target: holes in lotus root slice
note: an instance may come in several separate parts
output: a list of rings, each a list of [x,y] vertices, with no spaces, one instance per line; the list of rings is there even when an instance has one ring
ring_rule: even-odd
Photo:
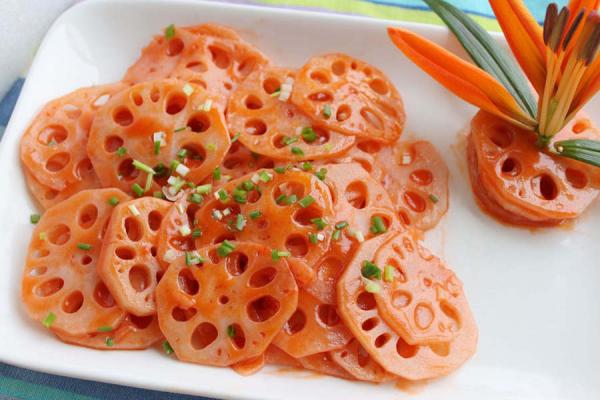
[[[264,68],[254,72],[243,82],[233,94],[228,103],[227,116],[230,132],[240,133],[239,141],[252,151],[269,157],[281,160],[308,160],[321,159],[334,157],[349,149],[355,141],[354,137],[346,136],[326,128],[321,124],[313,121],[295,106],[288,101],[280,100],[277,91],[293,78],[294,74],[291,70],[279,68]]]
[[[228,266],[228,257],[222,257],[212,260],[209,254],[217,249],[219,244],[197,249],[199,256],[206,260],[202,266],[186,266],[184,259],[178,259],[170,265],[158,286],[156,292],[159,318],[166,337],[180,359],[203,364],[225,366],[262,354],[275,335],[280,331],[296,309],[298,292],[286,259],[272,260],[271,249],[254,243],[234,241],[235,253],[247,255],[247,264],[243,273],[232,275]],[[199,290],[189,291],[180,289],[183,275],[186,281],[195,281]],[[195,314],[187,311],[193,304]],[[214,306],[219,308],[217,314],[213,310]]]
[[[300,290],[297,309],[286,323],[282,331],[278,334],[273,343],[293,357],[298,358],[343,347],[350,341],[352,335],[339,319],[335,305],[323,303],[305,291]]]
[[[427,256],[429,261],[424,262],[417,245],[405,233],[388,236],[381,236],[362,244],[338,282],[338,304],[340,316],[360,344],[376,362],[389,372],[411,380],[431,378],[447,374],[461,365],[474,353],[477,341],[477,329],[459,284],[452,272],[441,266],[436,258]],[[390,302],[392,292],[389,287],[405,289],[411,293],[414,305],[428,302],[422,297],[428,294],[434,299],[428,305],[433,306],[438,295],[450,304],[454,307],[455,312],[447,312],[455,316],[460,315],[460,328],[449,344],[448,351],[444,355],[442,342],[430,341],[428,345],[411,343],[405,329],[398,325],[403,318],[400,313],[396,311],[396,317],[391,317],[385,304]],[[371,260],[378,265],[384,265],[385,260],[399,257],[399,250],[404,253],[403,261],[412,266],[407,272],[407,281],[403,284],[397,283],[396,279],[391,283],[382,280],[377,282],[381,289],[378,293],[372,294],[367,292],[361,279],[361,269],[363,260]],[[448,315],[437,307],[436,319]],[[421,286],[426,280],[432,282],[429,288]],[[409,305],[408,317],[412,320],[413,311]],[[435,320],[429,327],[440,327]],[[413,331],[423,337],[422,332]]]
[[[394,86],[382,72],[362,61],[357,60],[343,54],[326,54],[312,58],[298,71],[292,95],[292,102],[309,116],[330,128],[345,134],[390,143],[398,139],[404,126],[404,110],[401,98]]]
[[[535,135],[531,132],[513,127],[493,115],[481,112],[473,119],[467,145],[469,165],[472,186],[480,205],[486,209],[489,213],[507,223],[529,226],[553,226],[565,220],[575,218],[584,211],[598,195],[598,190],[587,182],[588,178],[594,174],[593,167],[577,161],[554,155],[550,152],[541,152],[535,142]],[[580,139],[597,140],[600,136],[599,131],[591,125],[587,128],[577,127],[578,121],[587,119],[581,115],[577,115],[568,125],[553,138],[553,143],[561,140]],[[511,140],[499,139],[489,139],[505,131],[511,131]],[[580,129],[585,129],[579,133],[574,132]]]
[[[157,276],[162,269],[157,259],[158,233],[162,218],[172,204],[157,198],[145,197],[119,204],[115,207],[110,223],[104,236],[104,244],[97,268],[100,276],[109,288],[119,306],[128,312],[140,316],[147,316],[155,313],[155,305],[153,293],[158,282]],[[135,216],[131,210],[133,206],[138,211]]]
[[[415,141],[413,142],[398,142],[394,146],[381,148],[378,152],[374,153],[374,165],[372,174],[386,189],[395,205],[396,212],[401,215],[404,223],[420,230],[427,230],[433,228],[445,214],[448,208],[448,187],[449,171],[444,159],[432,144],[426,141]],[[517,168],[516,164],[510,165],[510,161],[506,165],[507,173],[511,173],[507,168]]]
[[[358,380],[373,382],[386,382],[397,378],[383,369],[369,354],[360,344],[359,342],[353,339],[347,346],[329,352],[330,357],[340,366]]]
[[[186,181],[200,182],[210,175],[221,162],[230,147],[229,134],[225,126],[223,113],[215,107],[206,108],[213,100],[205,91],[198,87],[191,85],[194,90],[189,96],[185,95],[185,82],[169,80],[142,83],[128,88],[112,97],[105,106],[98,110],[91,129],[87,148],[89,157],[100,180],[104,186],[117,187],[124,191],[132,193],[132,186],[136,184],[145,189],[147,174],[133,167],[133,160],[137,160],[151,167],[168,166],[179,151],[185,149],[188,153],[181,162],[190,169],[185,176]],[[107,152],[105,146],[107,138],[115,136],[121,139],[126,152]],[[147,193],[161,190],[168,183],[165,176],[156,175]],[[126,109],[132,115],[132,121],[128,124],[118,124],[113,117]],[[158,133],[162,135],[161,144],[157,152],[153,150],[155,138]],[[134,102],[137,96],[143,100],[139,106]]]
[[[85,88],[77,90],[47,103],[24,133],[21,140],[21,159],[27,172],[32,175],[39,184],[58,193],[69,190],[71,194],[75,193],[75,188],[81,189],[87,179],[93,179],[94,173],[89,176],[80,174],[80,163],[88,157],[85,150],[91,123],[95,116],[97,111],[93,104],[94,99],[101,94],[112,95],[122,88],[122,84],[114,84]]]
[[[115,306],[114,300],[96,273],[96,263],[102,246],[101,231],[113,210],[112,206],[107,203],[110,198],[115,197],[120,201],[127,201],[127,196],[119,190],[114,189],[84,190],[46,211],[36,226],[31,239],[28,255],[22,279],[22,296],[28,314],[36,321],[42,321],[50,312],[57,316],[51,328],[72,335],[84,335],[97,329],[99,325],[116,327],[124,316],[124,312]]]
[[[327,250],[332,229],[333,213],[330,195],[326,185],[311,173],[300,171],[290,170],[280,174],[272,170],[260,170],[225,184],[218,189],[228,194],[228,199],[224,201],[208,195],[193,219],[199,221],[210,221],[202,224],[202,234],[194,240],[197,248],[223,240],[247,240],[266,245],[278,251],[290,251],[290,257],[303,263],[294,265],[294,274],[303,272],[303,276],[297,277],[302,280],[315,273],[305,270],[317,262]],[[317,231],[314,218],[322,218],[330,222],[321,231],[323,239],[315,244],[308,242],[309,234]],[[239,203],[233,198],[249,181],[253,188],[245,193],[246,200]],[[301,204],[300,200],[310,195],[315,201],[304,209]],[[238,223],[238,215],[242,216],[242,224]],[[260,215],[253,217],[255,211],[260,211]]]

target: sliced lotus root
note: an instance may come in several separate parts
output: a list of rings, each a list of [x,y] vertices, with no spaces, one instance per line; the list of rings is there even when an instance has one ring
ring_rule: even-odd
[[[203,263],[195,265],[186,265],[186,260],[180,258],[170,265],[156,290],[157,308],[160,326],[179,359],[190,362],[219,366],[228,366],[262,354],[273,339],[296,309],[298,290],[293,276],[285,259],[273,260],[270,248],[249,242],[232,242],[235,250],[225,257],[219,257],[218,245],[208,246],[198,250],[198,256]]]
[[[23,171],[25,175],[26,180],[29,190],[39,204],[43,209],[47,209],[67,199],[73,195],[83,190],[100,188],[101,186],[100,182],[91,165],[91,162],[88,161],[88,169],[83,171],[83,179],[75,183],[69,185],[64,189],[59,191],[41,183],[30,173],[26,170]]]
[[[200,36],[183,51],[176,66],[169,77],[187,81],[203,87],[215,98],[218,105],[225,109],[228,99],[238,84],[254,71],[258,70],[269,63],[269,59],[253,46],[239,39],[231,39],[204,34]]]
[[[65,190],[77,185],[82,185],[87,175],[90,164],[86,149],[90,127],[99,108],[113,95],[124,88],[123,84],[113,84],[89,87],[77,90],[47,103],[23,134],[20,145],[21,159],[26,169],[37,181],[46,186],[57,191]]]
[[[333,376],[353,381],[354,377],[334,361],[328,352],[324,353],[319,353],[304,357],[298,359],[303,368],[327,375]]]
[[[96,266],[102,244],[103,234],[114,207],[110,204],[114,201],[126,201],[130,198],[118,189],[99,189],[79,192],[68,199],[47,210],[36,226],[30,243],[25,265],[22,283],[22,296],[27,312],[32,319],[51,325],[52,329],[66,334],[79,336],[94,332],[103,327],[116,328],[125,316],[125,312],[119,308],[105,285],[97,275]]]
[[[157,316],[138,317],[130,314],[129,313],[116,329],[108,331],[108,329],[100,329],[100,331],[81,336],[75,336],[66,334],[58,331],[54,332],[59,339],[67,343],[102,350],[140,350],[148,348],[163,339],[163,335],[159,328]]]
[[[298,360],[282,350],[276,346],[272,344],[267,349],[265,352],[265,360],[267,364],[289,367],[294,368],[302,368],[302,364]]]
[[[381,71],[366,63],[343,54],[327,54],[313,57],[298,71],[292,93],[292,102],[311,117],[332,129],[354,136],[365,137],[390,143],[398,139],[404,127],[405,115],[402,99],[393,84]]]
[[[376,165],[373,172],[374,178],[380,181],[389,194],[402,221],[407,225],[423,231],[435,227],[448,210],[449,197],[448,190],[448,181],[449,173],[447,165],[432,143],[425,141],[415,141],[411,142],[398,142],[392,147],[383,147],[374,154]],[[378,144],[374,143],[369,148],[376,148]]]
[[[347,346],[329,352],[330,358],[354,377],[359,380],[379,383],[387,382],[398,378],[394,375],[389,373],[374,360],[369,354],[360,344],[357,340],[353,339]]]
[[[229,182],[221,187],[214,196],[205,202],[196,214],[195,219],[200,222],[202,233],[196,240],[196,249],[208,244],[218,243],[224,240],[247,240],[266,245],[280,252],[289,252],[291,267],[294,273],[301,283],[311,275],[313,264],[328,251],[334,214],[332,208],[331,195],[326,185],[311,173],[287,169],[284,173],[278,173],[273,170],[260,170],[252,174]],[[309,234],[321,234],[323,239],[311,244]],[[326,223],[320,232],[316,221]]]
[[[553,155],[539,150],[535,144],[536,138],[534,133],[519,129],[488,113],[479,112],[472,121],[468,144],[469,171],[474,192],[486,210],[503,221],[514,224],[540,226],[557,224],[566,219],[573,219],[582,213],[598,195],[598,187],[593,181],[597,172],[595,167],[570,159]],[[600,139],[600,131],[592,126],[590,121],[580,114],[558,134],[554,140],[579,139]]]
[[[397,231],[403,229],[393,210],[393,205],[388,195],[382,186],[376,181],[357,163],[350,164],[330,164],[319,167],[327,170],[325,181],[329,188],[334,202],[335,221],[331,224],[340,226],[337,240],[332,240],[329,249],[316,263],[316,277],[305,289],[322,302],[329,304],[336,304],[336,281],[362,241],[369,239],[385,232],[373,233],[373,227],[376,219],[380,220],[385,231]]]
[[[140,316],[147,316],[155,314],[156,310],[154,292],[162,271],[158,258],[158,234],[164,217],[172,203],[156,198],[146,197],[122,203],[116,206],[104,237],[104,243],[97,264],[97,271],[120,307],[132,314]]]
[[[243,376],[248,376],[256,373],[260,371],[264,367],[265,363],[265,355],[263,352],[262,354],[237,363],[232,365],[231,367],[234,371]]]
[[[374,280],[368,286],[362,274],[364,260],[373,260],[381,247],[395,242],[396,238],[401,237],[405,234],[392,234],[378,237],[362,244],[338,282],[338,310],[347,327],[351,330],[357,340],[371,356],[378,363],[389,372],[407,379],[414,380],[433,378],[447,374],[456,369],[475,353],[477,342],[477,328],[470,311],[460,315],[460,332],[452,342],[440,342],[428,345],[412,345],[407,342],[407,337],[398,333],[394,328],[387,323],[381,311],[381,303],[376,300],[377,295],[372,293],[378,287],[382,296],[388,295],[388,290],[382,287],[384,281]],[[401,306],[407,302],[402,297],[403,292],[389,294],[389,301]],[[398,268],[394,273],[394,282],[402,280]],[[424,276],[422,282],[424,286],[429,276]],[[376,284],[376,288],[370,287]]]
[[[356,142],[350,149],[334,159],[329,160],[325,160],[315,163],[316,165],[325,164],[339,164],[358,163],[365,170],[371,174],[374,173],[375,163],[374,152],[379,151],[381,145],[376,141],[361,139]]]
[[[275,167],[275,161],[271,158],[251,151],[238,140],[232,143],[228,152],[220,166],[220,169],[223,176],[229,176],[234,180],[247,174],[264,168],[268,169]]]
[[[344,347],[352,338],[352,335],[339,318],[335,305],[322,303],[305,291],[300,290],[297,309],[286,323],[283,329],[275,338],[273,342],[276,346],[285,351],[293,357],[298,358]]]
[[[291,70],[282,68],[264,68],[254,72],[239,86],[230,99],[227,110],[227,121],[231,134],[239,134],[239,139],[247,148],[256,153],[280,160],[311,160],[335,157],[350,148],[355,141],[354,137],[341,134],[326,128],[321,123],[316,123],[308,116],[290,102],[280,100],[277,92],[288,79],[293,79],[295,73]]]
[[[230,146],[230,140],[222,112],[209,104],[212,100],[202,88],[196,86],[188,96],[184,90],[185,83],[171,80],[164,80],[139,84],[131,87],[113,97],[99,112],[93,124],[88,144],[88,154],[103,185],[116,187],[129,192],[133,184],[137,184],[142,188],[146,188],[147,174],[133,166],[134,159],[158,170],[167,170],[174,160],[186,166],[185,180],[197,183],[213,172],[214,168],[221,163]],[[156,174],[149,190],[155,191],[168,183],[164,174]],[[155,142],[163,145],[155,147]]]

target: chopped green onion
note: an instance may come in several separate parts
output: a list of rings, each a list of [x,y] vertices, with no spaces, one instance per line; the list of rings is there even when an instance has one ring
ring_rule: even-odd
[[[114,344],[114,339],[110,337],[106,337],[105,342],[106,346],[108,347],[112,347]]]
[[[284,167],[275,167],[274,170],[276,173],[281,174],[285,173],[286,172],[286,168]]]
[[[42,320],[42,325],[47,328],[50,328],[56,319],[56,315],[53,312],[49,312],[46,317]]]
[[[115,196],[109,197],[108,204],[114,207],[115,206],[119,204],[119,199]]]
[[[437,195],[431,194],[430,193],[429,198],[433,203],[437,203],[439,200],[440,199],[436,196]]]
[[[153,150],[154,155],[159,155],[162,141],[154,141]]]
[[[281,204],[285,200],[287,196],[283,194],[282,194],[278,196],[275,200],[277,204]]]
[[[295,146],[291,148],[291,152],[295,155],[299,156],[303,156],[304,154],[303,150],[300,148]]]
[[[260,181],[261,180],[266,183],[270,182],[272,179],[272,175],[268,173],[265,171],[260,171],[259,174]]]
[[[317,244],[318,241],[317,234],[313,233],[309,233],[308,238],[309,236],[309,242],[312,244]]]
[[[165,354],[170,355],[174,353],[174,351],[172,347],[169,342],[165,340],[162,344],[163,352],[164,350]]]
[[[178,151],[177,156],[179,159],[183,159],[187,156],[188,152],[188,150],[186,149],[182,149]]]
[[[175,133],[180,132],[186,130],[187,126],[183,126],[183,127],[178,128],[174,130]]]
[[[30,217],[30,223],[33,224],[37,224],[41,218],[40,214],[31,214]]]
[[[159,191],[155,191],[154,193],[153,191],[153,197],[156,198],[160,199],[164,199],[166,198],[163,192]]]
[[[216,167],[213,172],[213,179],[218,181],[219,180],[221,179],[221,171],[220,167]]]
[[[143,163],[138,160],[133,160],[132,165],[137,169],[143,172],[154,175],[155,173],[155,171],[149,166]]]
[[[384,281],[389,282],[393,282],[394,278],[394,268],[390,265],[385,265],[384,268],[384,272],[383,277]]]
[[[221,189],[214,194],[217,196],[214,196],[222,202],[227,202],[229,197],[227,191],[221,188]]]
[[[117,149],[116,153],[119,157],[123,157],[127,152],[127,150],[126,148],[121,146]]]
[[[231,338],[235,337],[236,335],[236,331],[234,326],[233,325],[229,325],[227,328],[227,336]]]
[[[189,201],[195,204],[199,204],[202,202],[203,198],[200,194],[196,193],[192,193],[189,198]]]
[[[133,204],[129,204],[128,207],[129,211],[130,209],[131,214],[135,216],[139,216],[140,214],[140,213],[137,207]]]
[[[274,97],[279,97],[279,96],[281,92],[281,88],[277,88],[272,94],[271,92],[271,96]]]
[[[283,251],[275,249],[273,250],[272,251],[272,258],[274,261],[278,261],[280,258],[287,257],[288,257],[292,254],[288,251]]]
[[[310,127],[304,127],[301,132],[301,134],[303,138],[307,143],[311,143],[313,142],[317,139],[317,135],[315,131]]]
[[[151,188],[152,186],[154,174],[148,174],[146,178],[146,180],[144,188],[144,192],[148,192]]]
[[[288,205],[292,205],[293,204],[297,201],[298,201],[297,195],[293,194],[289,196],[288,196],[283,200],[284,204]]]
[[[329,104],[325,104],[323,108],[323,114],[326,119],[330,118],[331,116],[331,106]]]
[[[246,224],[246,221],[242,214],[238,214],[236,218],[235,227],[238,231],[242,232]]]
[[[349,225],[347,221],[341,221],[337,223],[336,222],[335,228],[339,230],[346,228]]]
[[[337,239],[338,241],[341,235],[341,230],[337,229],[335,230],[334,231],[332,235],[332,239],[337,241]]]
[[[253,190],[255,188],[255,184],[250,180],[246,180],[240,185],[242,186],[244,190],[249,191]]]
[[[315,172],[315,177],[316,175],[318,179],[322,181],[325,180],[327,172],[327,169],[325,168],[321,168],[319,171]]]
[[[308,195],[299,201],[299,205],[303,208],[305,208],[309,206],[315,202],[315,199],[310,195]]]
[[[205,194],[203,195],[209,194],[212,189],[212,185],[210,184],[205,184],[196,187],[196,192],[200,194]]]
[[[284,136],[282,140],[283,144],[286,146],[294,143],[298,141],[298,137],[293,136],[289,137],[288,136]]]
[[[201,236],[202,235],[202,231],[199,229],[194,229],[191,234],[192,238],[197,238]]]
[[[245,204],[247,201],[247,191],[242,189],[237,189],[237,188],[233,190],[232,195],[234,201],[240,204]]]
[[[168,170],[163,163],[159,163],[152,169],[154,169],[156,178],[157,177],[163,177],[167,176],[169,171]]]
[[[370,231],[375,234],[379,234],[387,232],[387,229],[383,220],[380,216],[373,216],[371,220],[371,224]]]
[[[236,142],[239,138],[240,136],[240,132],[237,132],[233,137],[231,140],[231,144],[232,143]]]
[[[175,33],[175,28],[174,24],[169,24],[165,29],[165,30],[164,34],[166,39],[169,40],[174,37]]]
[[[45,241],[47,236],[46,233],[47,232],[40,232],[39,235],[39,239],[43,241]]]
[[[170,171],[172,174],[181,163],[180,162],[176,160],[172,160],[170,164]]]
[[[236,246],[227,240],[224,240],[221,244],[217,249],[217,252],[220,257],[225,257],[232,253]]]
[[[134,183],[132,186],[132,191],[135,193],[136,197],[140,197],[143,196],[144,192],[144,190],[138,183]]]
[[[87,243],[79,243],[78,242],[77,247],[82,250],[86,250],[86,251],[91,249],[92,247],[93,246]]]
[[[380,285],[377,283],[368,279],[363,279],[363,282],[365,286],[365,291],[369,293],[379,293],[381,289]]]
[[[260,211],[256,210],[249,212],[249,215],[251,219],[255,219],[259,218],[262,214]]]
[[[365,260],[361,269],[361,272],[362,276],[368,279],[374,278],[377,279],[381,279],[382,272],[380,268],[375,264],[367,260]]]
[[[305,171],[310,171],[313,167],[312,163],[311,163],[307,161],[302,164],[302,169]]]
[[[101,332],[110,332],[114,329],[110,326],[102,326],[96,329],[98,330],[96,331]]]
[[[317,228],[319,231],[324,229],[327,225],[327,222],[322,218],[314,218],[310,220]]]
[[[200,257],[196,251],[191,251],[193,252],[185,252],[185,262],[187,266],[190,266],[200,264],[204,262],[205,260],[201,257]]]

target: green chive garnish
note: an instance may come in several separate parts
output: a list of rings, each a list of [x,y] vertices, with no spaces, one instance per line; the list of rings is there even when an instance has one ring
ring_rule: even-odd
[[[239,138],[240,136],[240,132],[237,132],[233,137],[231,140],[232,143],[236,142]]]
[[[300,206],[303,208],[305,208],[309,206],[315,202],[315,199],[310,195],[308,195],[299,201]]]
[[[188,127],[185,126],[183,127],[181,127],[174,130],[175,133],[183,131]]]
[[[286,172],[286,168],[284,167],[275,167],[274,170],[276,173],[281,174],[285,173]]]
[[[329,104],[325,104],[323,108],[323,114],[326,119],[329,119],[327,118],[331,117],[331,106]]]
[[[179,159],[183,159],[187,156],[188,152],[188,150],[186,149],[182,149],[178,151],[177,156]]]
[[[221,188],[217,193],[217,195],[220,201],[223,202],[227,202],[227,201],[229,197],[227,191]]]
[[[317,228],[319,231],[324,229],[327,225],[327,222],[322,218],[314,218],[310,220]]]
[[[379,234],[387,232],[387,229],[383,220],[380,216],[374,216],[376,217],[372,217],[370,231],[375,234]]]
[[[40,232],[39,235],[39,239],[43,241],[45,241],[47,236],[46,233],[47,232]]]
[[[302,169],[305,171],[310,171],[313,167],[312,163],[311,163],[307,161],[302,164]]]
[[[153,151],[154,155],[159,155],[161,146],[161,141],[154,141]]]
[[[191,234],[192,238],[197,238],[201,236],[202,235],[202,231],[199,229],[194,229]]]
[[[265,171],[261,171],[260,170],[259,175],[260,180],[266,183],[267,183],[272,180],[272,178],[270,174],[269,174]]]
[[[101,332],[110,332],[114,329],[110,326],[102,326],[96,329],[98,330],[96,331]]]
[[[136,196],[136,197],[140,197],[143,196],[144,192],[144,190],[138,183],[134,183],[132,186],[132,190]]]
[[[174,37],[175,33],[175,28],[174,24],[169,24],[165,29],[165,30],[164,34],[166,39],[169,40]]]
[[[217,249],[217,252],[220,257],[225,257],[232,253],[235,249],[235,245],[227,240],[224,240],[221,244]]]
[[[47,328],[50,328],[56,319],[56,315],[53,312],[49,312],[46,317],[42,320],[42,325]]]
[[[272,252],[272,259],[275,261],[277,261],[281,258],[288,257],[292,254],[288,251],[283,251],[274,249]]]
[[[365,260],[361,269],[361,272],[362,276],[368,279],[374,278],[377,279],[381,279],[382,272],[380,268],[372,262]]]
[[[92,247],[93,246],[87,243],[78,243],[77,246],[79,249],[84,250],[86,251],[91,249]]]
[[[388,282],[392,282],[394,279],[394,268],[390,265],[385,265],[384,268],[384,272],[383,277],[384,281]]]
[[[332,235],[332,239],[337,241],[337,239],[338,241],[341,235],[341,230],[337,229],[335,230],[334,231]]]
[[[143,172],[154,175],[155,173],[155,171],[149,166],[143,163],[138,160],[133,160],[132,165],[137,169]]]
[[[33,224],[37,224],[41,218],[40,214],[31,214],[30,217],[30,223]]]
[[[249,215],[251,219],[255,219],[259,218],[262,214],[260,211],[256,210],[249,212]]]
[[[189,198],[189,201],[196,204],[200,204],[202,202],[203,198],[200,194],[196,193],[192,193]]]
[[[364,279],[364,283],[366,292],[371,293],[379,293],[381,289],[381,288],[378,283],[375,282],[368,279]]]
[[[282,204],[280,203],[284,202],[287,197],[286,195],[282,194],[278,196],[275,200],[277,204]]]
[[[436,196],[437,195],[431,194],[430,193],[429,198],[433,203],[437,203],[439,200],[440,199]]]
[[[122,157],[127,153],[127,149],[124,147],[119,147],[116,152],[116,154],[120,157]]]
[[[293,136],[289,137],[288,136],[284,136],[282,140],[283,144],[286,146],[294,143],[298,141],[298,137]]]
[[[315,172],[315,177],[316,175],[318,179],[322,181],[325,180],[327,172],[327,169],[325,168],[321,168],[319,171]]]
[[[119,199],[115,196],[109,197],[108,204],[114,207],[115,206],[119,204]]]
[[[196,187],[196,192],[200,194],[205,194],[203,195],[209,194],[212,189],[212,185],[210,184],[205,184]]]
[[[309,242],[312,244],[317,244],[318,240],[317,234],[313,233],[309,233],[308,238],[309,236]]]
[[[349,225],[347,221],[341,221],[337,223],[336,222],[335,228],[339,230],[346,228]]]
[[[106,337],[105,342],[106,346],[108,347],[112,347],[114,344],[114,339],[110,337]]]
[[[246,221],[242,214],[238,214],[236,218],[235,226],[236,230],[241,231],[239,232],[243,231],[244,228],[246,224]]]
[[[278,88],[272,93],[271,94],[272,97],[277,97],[279,96],[281,92],[281,88]]]
[[[169,342],[165,340],[162,344],[163,352],[164,350],[165,354],[170,355],[174,353],[174,351],[172,347]]]
[[[298,199],[296,195],[294,194],[291,195],[286,197],[283,201],[284,204],[286,205],[290,205],[295,203]]]
[[[303,156],[304,154],[303,150],[300,148],[295,146],[291,148],[291,152],[295,155],[299,156]]]
[[[221,179],[221,171],[220,167],[216,167],[213,172],[213,179],[218,181],[219,180]]]
[[[241,184],[243,185],[241,185],[244,190],[249,191],[253,190],[255,187],[254,183],[252,181],[248,180],[245,181]]]
[[[232,195],[234,201],[240,204],[245,204],[247,201],[247,191],[242,189],[237,189],[237,188],[233,190]]]
[[[304,127],[301,132],[301,134],[303,138],[307,143],[311,143],[313,142],[317,139],[317,135],[315,131],[310,127]]]
[[[235,337],[236,335],[236,331],[234,326],[233,325],[229,325],[227,328],[227,336],[231,338]]]

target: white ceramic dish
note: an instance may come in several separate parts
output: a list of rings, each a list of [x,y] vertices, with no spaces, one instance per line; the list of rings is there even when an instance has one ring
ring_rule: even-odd
[[[56,22],[40,48],[0,148],[0,191],[3,195],[0,210],[2,269],[0,280],[0,361],[49,373],[161,390],[225,398],[264,399],[403,399],[417,396],[421,399],[600,399],[598,367],[600,360],[600,302],[597,295],[600,284],[600,207],[595,206],[572,228],[533,232],[502,226],[481,213],[471,196],[463,154],[456,150],[457,137],[475,111],[445,92],[404,58],[388,41],[385,30],[388,22],[360,18],[181,0],[128,1],[124,0],[98,0],[85,2],[69,10]],[[284,373],[271,368],[245,379],[228,369],[210,368],[175,361],[154,350],[139,352],[104,352],[64,345],[25,316],[19,299],[22,266],[32,227],[28,215],[35,211],[25,186],[18,159],[18,145],[21,132],[45,102],[79,87],[118,80],[151,36],[170,23],[189,24],[214,21],[234,27],[281,65],[298,66],[312,54],[331,51],[346,52],[375,64],[391,77],[405,98],[408,118],[407,133],[433,141],[444,154],[451,170],[451,208],[445,220],[428,238],[429,245],[452,265],[462,280],[480,328],[480,344],[476,356],[461,369],[447,378],[402,388],[349,382],[307,373]],[[444,28],[412,24],[410,28],[456,51],[458,46]],[[600,111],[598,102],[589,110]]]

